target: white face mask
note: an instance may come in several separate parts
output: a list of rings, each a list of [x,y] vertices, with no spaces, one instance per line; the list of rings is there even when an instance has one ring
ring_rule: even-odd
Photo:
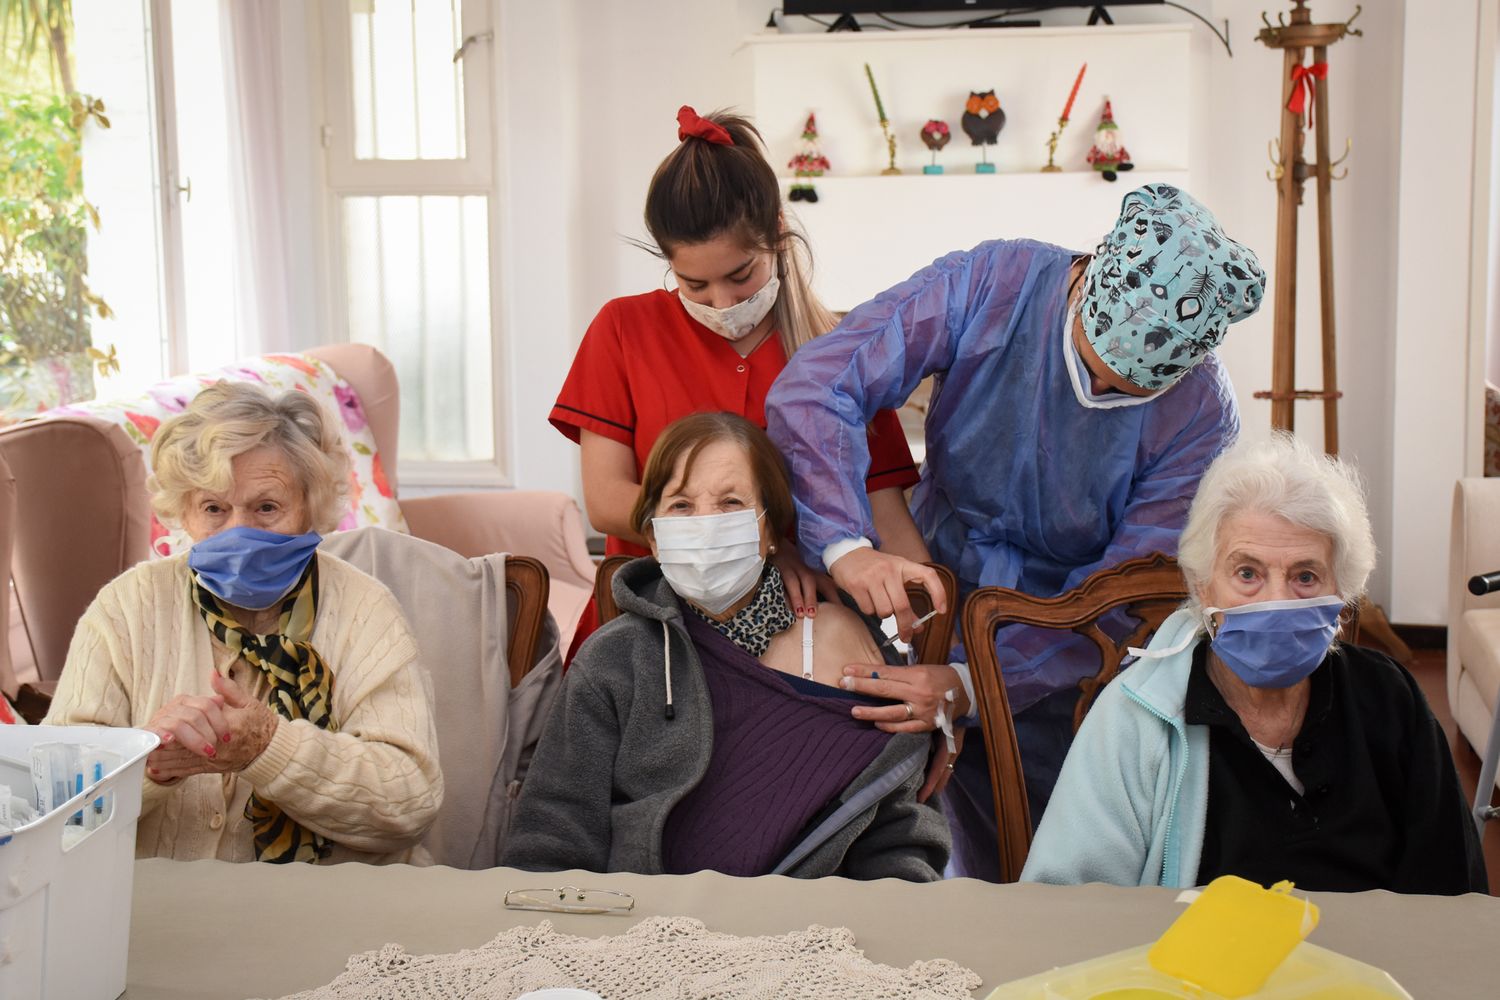
[[[1063,343],[1064,364],[1068,372],[1075,396],[1080,404],[1090,409],[1108,409],[1140,405],[1151,401],[1151,397],[1138,397],[1115,392],[1099,395],[1094,394],[1091,389],[1091,374],[1079,352],[1073,338],[1075,310],[1071,305],[1068,310],[1062,339]]]
[[[774,273],[761,288],[747,299],[727,308],[721,309],[695,302],[679,291],[679,299],[690,316],[709,329],[730,341],[739,341],[748,335],[768,314],[776,302],[780,285],[779,279]]]
[[[760,517],[752,508],[723,514],[656,517],[652,519],[658,561],[667,582],[679,596],[696,604],[712,615],[719,615],[749,593],[759,580],[766,560],[761,552]]]

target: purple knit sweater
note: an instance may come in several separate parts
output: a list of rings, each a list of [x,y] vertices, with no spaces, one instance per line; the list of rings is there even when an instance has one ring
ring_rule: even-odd
[[[799,693],[793,679],[760,663],[694,615],[683,616],[702,663],[712,706],[714,743],[705,777],[671,810],[662,834],[662,870],[680,875],[706,869],[743,877],[766,874],[795,845],[800,834],[883,750],[890,736],[849,715],[855,701],[838,689],[815,685],[827,695]]]

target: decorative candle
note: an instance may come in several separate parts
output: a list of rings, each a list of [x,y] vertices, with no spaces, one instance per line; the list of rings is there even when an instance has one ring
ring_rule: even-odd
[[[870,85],[877,109],[878,119],[882,124],[888,121],[871,69],[867,62],[864,66]]]
[[[1085,62],[1080,69],[1059,120],[1066,122],[1070,117],[1070,112],[1079,90],[1087,67]]]

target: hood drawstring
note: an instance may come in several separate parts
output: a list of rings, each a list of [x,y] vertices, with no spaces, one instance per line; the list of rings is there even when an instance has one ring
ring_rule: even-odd
[[[669,626],[665,620],[661,622],[663,628],[665,657],[664,664],[664,671],[666,695],[665,710],[665,718],[670,721],[675,718],[673,703],[671,668],[671,638]]]

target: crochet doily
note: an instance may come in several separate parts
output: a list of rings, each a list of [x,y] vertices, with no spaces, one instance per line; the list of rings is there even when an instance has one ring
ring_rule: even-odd
[[[549,987],[573,987],[588,990],[610,1000],[643,1000],[813,998],[939,1000],[969,1000],[982,981],[974,972],[948,960],[919,961],[902,970],[866,960],[849,929],[817,926],[783,935],[749,938],[710,931],[697,919],[656,917],[645,920],[619,936],[592,938],[557,934],[550,921],[506,931],[479,949],[415,957],[396,944],[351,957],[345,971],[329,984],[283,1000],[362,1000],[379,997],[394,1000],[510,1000],[524,993]]]

